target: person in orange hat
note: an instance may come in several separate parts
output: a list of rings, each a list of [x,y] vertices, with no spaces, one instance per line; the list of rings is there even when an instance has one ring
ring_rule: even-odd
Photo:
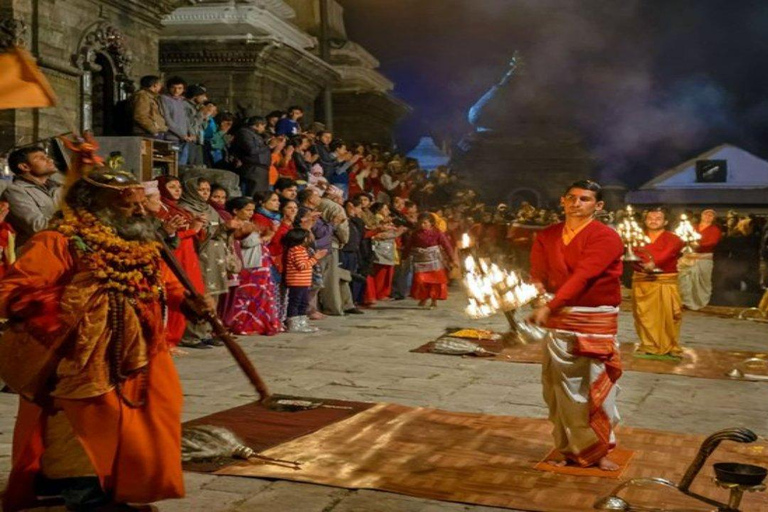
[[[10,512],[40,506],[38,496],[57,496],[69,510],[94,510],[120,504],[119,510],[132,510],[125,503],[145,503],[184,496],[181,462],[181,420],[182,389],[166,343],[163,310],[186,304],[188,311],[211,312],[212,306],[203,299],[186,300],[182,285],[162,261],[155,223],[146,215],[144,187],[130,173],[93,171],[74,182],[65,196],[65,208],[47,229],[33,235],[17,261],[0,282],[0,316],[10,319],[0,344],[0,379],[21,396],[13,439],[12,468],[3,498],[3,511]]]

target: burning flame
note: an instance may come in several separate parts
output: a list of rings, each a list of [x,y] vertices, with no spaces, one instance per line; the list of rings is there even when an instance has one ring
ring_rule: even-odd
[[[535,299],[540,294],[535,286],[524,282],[516,272],[502,269],[495,264],[490,264],[484,259],[477,260],[474,256],[467,256],[464,261],[465,274],[464,281],[469,297],[469,303],[465,311],[471,318],[484,318],[492,315],[499,311],[509,311],[520,308]]]
[[[470,236],[466,233],[462,234],[460,249],[466,249],[470,247],[471,245],[471,240]]]
[[[625,210],[626,214],[617,227],[617,231],[621,238],[625,246],[630,246],[633,248],[637,248],[650,243],[650,239],[645,233],[641,226],[637,222],[634,217],[634,211],[630,205],[627,205]]]
[[[701,234],[697,232],[693,225],[689,220],[686,214],[681,214],[679,223],[674,232],[679,237],[687,244],[690,245],[696,244],[701,238]]]

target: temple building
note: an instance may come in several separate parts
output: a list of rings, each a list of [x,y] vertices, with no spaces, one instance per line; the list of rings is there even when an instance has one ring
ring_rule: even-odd
[[[766,202],[768,195],[768,162],[740,148],[727,144],[722,144],[676,166],[668,170],[626,195],[626,201],[631,204],[646,206],[664,205],[677,210],[690,209],[698,211],[707,207],[722,210],[734,209],[740,212],[767,213]]]
[[[470,108],[468,118],[475,130],[461,140],[453,157],[452,166],[458,170],[490,201],[503,201],[515,206],[525,201],[538,206],[555,206],[565,187],[576,180],[592,176],[594,163],[583,142],[582,136],[564,114],[557,98],[534,86],[526,73],[521,72],[519,59],[515,56],[506,75]]]
[[[65,3],[48,0],[0,0],[0,45],[21,44],[30,50],[60,98],[58,108],[6,110],[0,112],[0,155],[12,147],[73,130],[91,130],[97,135],[115,135],[114,120],[123,101],[138,87],[138,78],[146,74],[179,75],[190,83],[205,83],[210,98],[226,109],[250,115],[263,114],[297,104],[305,109],[305,123],[313,122],[319,97],[326,87],[331,87],[335,115],[334,132],[344,138],[390,144],[393,125],[410,111],[410,107],[392,95],[393,83],[377,71],[379,62],[361,46],[346,37],[342,6],[334,0],[328,0],[331,50],[328,62],[319,58],[320,0],[92,0],[71,0]]]

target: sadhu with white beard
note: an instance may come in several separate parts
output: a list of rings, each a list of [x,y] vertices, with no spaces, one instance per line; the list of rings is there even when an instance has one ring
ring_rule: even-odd
[[[621,299],[619,279],[622,273],[623,245],[618,233],[595,219],[595,213],[603,208],[601,185],[589,180],[572,183],[561,199],[566,221],[548,227],[537,234],[531,253],[531,279],[554,297],[547,304],[534,309],[530,321],[546,328],[542,382],[556,447],[566,460],[549,463],[557,465],[597,466],[605,471],[618,470],[618,465],[607,457],[617,442],[612,428],[620,421],[616,404],[617,382],[622,372],[616,336],[619,306]]]
[[[0,378],[21,395],[13,442],[12,470],[3,500],[3,511],[13,511],[40,505],[35,496],[59,496],[69,510],[112,510],[115,504],[146,503],[184,495],[180,455],[180,417],[183,392],[164,337],[164,309],[184,304],[199,312],[211,307],[205,303],[187,303],[181,284],[162,261],[153,221],[144,214],[144,188],[129,173],[91,171],[73,184],[67,192],[63,212],[48,229],[32,236],[18,260],[0,283],[0,315],[11,320],[0,342]]]

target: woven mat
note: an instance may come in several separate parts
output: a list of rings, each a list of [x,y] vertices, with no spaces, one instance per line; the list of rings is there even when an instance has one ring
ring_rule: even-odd
[[[295,412],[278,412],[257,403],[252,403],[219,412],[184,423],[184,426],[203,425],[212,425],[226,428],[237,434],[246,445],[257,451],[262,451],[313,432],[332,424],[350,417],[375,405],[371,403],[330,400],[319,400],[328,407],[323,407]],[[212,461],[184,463],[184,470],[208,473],[237,461],[231,458],[221,458]],[[307,400],[300,397],[273,395],[274,400],[279,398]],[[317,399],[307,399],[313,401]]]
[[[623,478],[624,473],[633,457],[635,452],[618,447],[611,452],[610,460],[618,465],[620,469],[613,471],[609,471],[603,470],[596,466],[586,468],[568,464],[563,466],[554,465],[549,463],[551,461],[561,461],[565,458],[556,448],[551,451],[539,462],[533,467],[537,470],[569,475],[580,476],[592,476],[604,478],[619,479]]]
[[[590,476],[565,475],[534,470],[534,466],[551,450],[550,426],[546,420],[452,412],[382,403],[310,434],[262,452],[266,456],[303,462],[302,469],[297,471],[273,465],[238,463],[220,469],[215,474],[290,480],[354,489],[373,489],[423,498],[533,511],[573,512],[590,510],[595,499],[608,493],[617,485],[617,480]],[[624,427],[617,430],[620,446],[635,453],[624,474],[625,478],[658,476],[678,482],[697,452],[703,437]],[[726,492],[713,486],[711,464],[722,460],[765,465],[768,446],[764,442],[747,445],[723,442],[693,484],[692,490],[720,500],[727,499]],[[626,495],[633,503],[684,507],[688,511],[707,510],[696,501],[673,490],[644,488]],[[768,511],[768,496],[764,494],[745,494],[741,510],[747,512]],[[244,429],[254,424],[239,423]]]
[[[634,345],[630,343],[621,344],[621,359],[624,370],[642,372],[714,379],[733,380],[726,375],[734,366],[748,358],[756,357],[768,360],[768,353],[762,353],[685,347],[682,360],[663,360],[634,357]],[[479,339],[470,340],[497,355],[479,359],[520,363],[541,363],[543,358],[543,345],[538,342],[524,345],[518,344],[507,348],[501,340]],[[411,351],[418,353],[431,353],[436,341],[431,341]],[[765,369],[757,368],[747,370],[751,374],[768,375]]]

